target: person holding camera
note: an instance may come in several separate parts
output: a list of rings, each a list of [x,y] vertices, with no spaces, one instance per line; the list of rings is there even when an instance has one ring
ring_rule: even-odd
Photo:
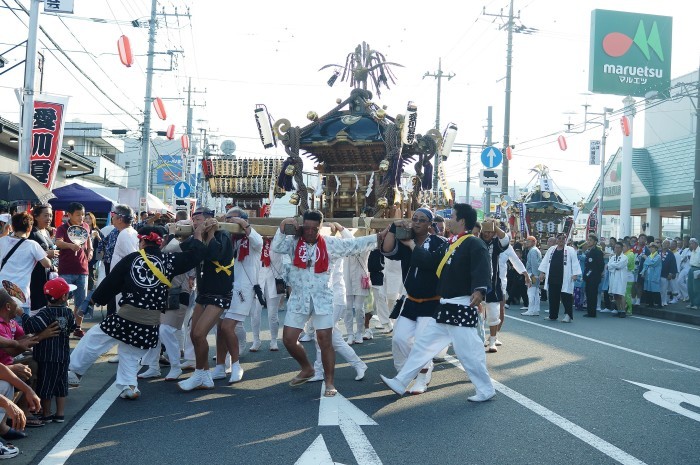
[[[396,370],[401,371],[413,347],[413,343],[432,319],[434,313],[438,306],[440,297],[436,292],[438,281],[436,270],[447,247],[445,239],[429,232],[433,221],[433,213],[427,208],[419,208],[414,213],[410,223],[406,221],[396,222],[380,234],[382,239],[381,252],[387,259],[400,261],[406,294],[402,300],[397,302],[391,316],[395,321],[392,343],[392,353]],[[426,391],[431,379],[433,364],[432,359],[423,367],[411,389],[411,394],[420,394]]]
[[[320,235],[320,229],[323,223],[323,214],[316,210],[307,210],[303,215],[303,222],[299,230],[296,219],[290,218],[283,220],[272,241],[272,249],[277,253],[289,255],[293,261],[288,276],[292,291],[287,304],[287,311],[283,333],[283,342],[290,354],[301,365],[301,370],[290,382],[291,387],[298,386],[311,380],[314,376],[314,368],[309,362],[305,349],[297,340],[307,320],[312,317],[320,348],[325,376],[325,391],[324,396],[331,397],[337,393],[334,383],[335,353],[332,343],[332,333],[334,325],[333,290],[331,284],[331,261],[341,257],[356,256],[364,252],[370,251],[376,247],[377,235],[343,239],[332,237],[324,237]],[[298,232],[294,235],[285,235],[285,228],[289,225]]]

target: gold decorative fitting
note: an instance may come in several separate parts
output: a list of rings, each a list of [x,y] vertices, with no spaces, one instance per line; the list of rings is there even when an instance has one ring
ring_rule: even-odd
[[[338,104],[342,103],[342,99],[341,98],[337,98],[335,101],[337,105]]]
[[[376,117],[381,120],[382,118],[383,120],[386,116],[386,112],[384,109],[380,109],[376,111]]]
[[[293,193],[290,198],[289,201],[290,204],[294,205],[298,205],[300,197],[298,193]]]
[[[296,172],[296,169],[294,165],[288,165],[285,170],[285,174],[288,176],[294,176]]]
[[[384,159],[386,160],[382,160],[379,164],[379,171],[384,173],[388,171],[390,165],[389,164],[388,160]]]
[[[307,114],[307,119],[309,119],[311,121],[316,121],[318,118],[318,114],[314,111],[309,111]]]
[[[384,197],[379,197],[381,198],[377,199],[377,207],[381,209],[383,209],[387,208],[388,204],[388,200]]]

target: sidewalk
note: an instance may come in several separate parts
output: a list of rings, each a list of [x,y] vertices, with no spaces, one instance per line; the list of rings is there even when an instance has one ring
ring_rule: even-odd
[[[100,357],[83,379],[79,388],[70,388],[65,410],[65,423],[50,423],[38,428],[26,428],[27,438],[11,441],[20,450],[20,454],[8,462],[14,465],[26,465],[39,463],[38,457],[43,457],[54,445],[74,424],[77,420],[92,404],[95,399],[101,395],[105,388],[110,386],[116,372],[116,364],[107,364],[107,359],[116,353],[116,347],[113,351]],[[100,322],[102,318],[97,311],[92,320],[83,322],[83,329],[87,331],[91,327]],[[71,338],[70,343],[71,349],[76,347],[80,340]]]
[[[652,317],[682,323],[696,325],[700,325],[700,310],[695,310],[687,308],[688,302],[678,302],[678,303],[668,305],[664,307],[657,307],[651,308],[641,305],[633,305],[633,315]]]

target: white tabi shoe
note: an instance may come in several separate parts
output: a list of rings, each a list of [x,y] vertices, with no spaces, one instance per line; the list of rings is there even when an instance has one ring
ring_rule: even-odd
[[[353,334],[350,334],[347,339],[346,342],[348,345],[353,345],[355,343],[354,336]]]
[[[354,334],[354,338],[355,344],[362,344],[363,342],[363,337],[361,332],[358,332]]]
[[[136,376],[140,379],[145,379],[156,378],[161,376],[161,372],[159,368],[157,368],[149,366],[147,370],[142,373],[141,373]]]
[[[312,334],[303,333],[300,337],[299,340],[301,342],[309,342],[314,340],[314,338]]]
[[[229,384],[231,384],[236,383],[241,381],[244,373],[244,371],[240,365],[239,363],[233,363],[231,369],[231,375],[229,379]]]
[[[140,392],[138,388],[134,387],[135,388],[128,387],[124,389],[120,393],[119,397],[123,399],[131,400],[135,400],[139,398],[140,396]]]
[[[183,371],[188,370],[193,370],[197,367],[194,360],[186,360],[180,364],[180,367]]]
[[[364,332],[363,336],[362,337],[363,340],[372,340],[373,338],[373,333],[371,329],[369,328],[367,328]]]
[[[488,347],[487,351],[490,353],[494,353],[498,352],[497,346],[496,343],[497,338],[494,336],[489,336],[488,343]]]
[[[197,371],[189,378],[185,380],[178,382],[178,388],[184,391],[189,391],[197,389],[214,389],[214,383],[211,376],[209,369],[205,371]]]
[[[383,375],[380,375],[381,380],[385,385],[399,396],[402,397],[405,393],[406,387],[402,385],[399,381],[393,378],[388,378]]]
[[[165,380],[166,381],[174,381],[178,379],[182,374],[183,373],[182,369],[178,368],[171,367],[170,372],[166,375]]]
[[[362,364],[355,367],[356,373],[355,381],[360,381],[364,378],[366,371],[368,367],[367,366],[363,361]]]
[[[78,387],[80,386],[81,378],[79,375],[72,371],[68,371],[68,385],[72,387]]]
[[[320,373],[316,372],[312,378],[307,381],[310,382],[315,382],[324,381],[324,373]]]
[[[431,376],[427,373],[419,373],[417,376],[415,381],[409,392],[414,395],[418,395],[426,392],[431,379]]]
[[[274,339],[270,341],[270,346],[269,350],[272,351],[279,351],[277,339]]]
[[[119,356],[118,354],[111,357],[106,361],[109,363],[119,363]]]
[[[521,315],[526,316],[539,316],[541,312],[537,311],[530,311],[528,310],[524,312],[521,312]]]
[[[211,373],[211,378],[214,380],[226,379],[228,371],[226,370],[225,365],[217,365]]]
[[[483,402],[488,401],[494,398],[496,394],[495,393],[495,392],[489,395],[477,394],[473,396],[468,397],[467,400],[471,402]]]
[[[249,349],[250,352],[256,352],[260,349],[261,345],[261,341],[259,340],[254,340],[250,348]]]

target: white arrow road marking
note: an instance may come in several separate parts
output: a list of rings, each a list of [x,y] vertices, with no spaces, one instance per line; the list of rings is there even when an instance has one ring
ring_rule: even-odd
[[[374,426],[378,425],[375,421],[339,393],[332,397],[324,397],[325,381],[321,386],[321,393],[318,422],[318,426],[339,426],[356,460],[359,465],[382,465],[382,462],[371,444],[362,430],[361,425],[367,425]],[[334,463],[330,461],[324,462],[301,461],[310,450],[315,454],[322,452],[321,445],[326,452],[329,461],[331,459],[322,437],[320,435],[294,465],[329,464]]]
[[[378,425],[374,420],[354,405],[339,393],[332,397],[327,397],[323,396],[325,389],[325,383],[322,383],[321,396],[319,409],[318,426],[340,426],[341,411],[345,417],[359,425],[370,425],[374,426]]]
[[[343,465],[333,461],[331,456],[328,450],[322,435],[319,435],[296,462],[294,465]]]
[[[700,422],[700,414],[685,408],[680,405],[686,403],[700,408],[700,396],[650,385],[643,384],[627,380],[623,380],[629,383],[648,389],[643,395],[645,399],[659,406]]]
[[[620,463],[626,465],[646,465],[644,462],[629,454],[610,443],[532,400],[508,387],[492,379],[492,382],[496,390],[548,421],[559,427],[568,433],[579,439]],[[444,358],[456,367],[463,371],[464,369],[459,361],[455,358],[449,355]]]

